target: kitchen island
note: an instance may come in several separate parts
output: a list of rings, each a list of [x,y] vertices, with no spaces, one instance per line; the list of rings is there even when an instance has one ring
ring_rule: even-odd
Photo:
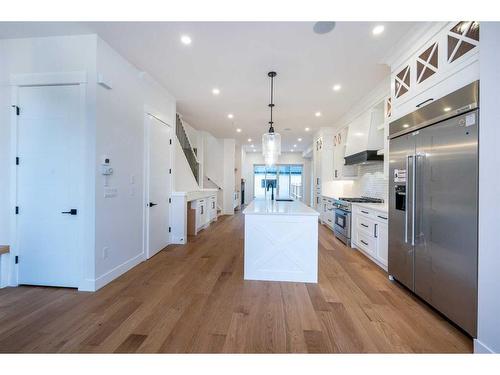
[[[283,281],[317,283],[318,271],[318,212],[299,201],[277,201],[255,199],[243,212],[245,216],[244,263],[244,279],[252,280]]]

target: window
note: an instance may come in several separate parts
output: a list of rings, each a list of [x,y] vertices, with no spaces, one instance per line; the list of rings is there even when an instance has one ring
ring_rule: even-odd
[[[254,165],[254,198],[265,198],[271,195],[271,189],[274,188],[275,196],[286,197],[291,197],[299,200],[303,200],[303,166],[294,164],[282,164],[270,167],[263,165]]]

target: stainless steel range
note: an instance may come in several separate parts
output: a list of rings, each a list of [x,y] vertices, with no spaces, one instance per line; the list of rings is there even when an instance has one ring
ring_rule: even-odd
[[[381,203],[385,202],[381,199],[368,197],[350,197],[348,198],[340,198],[334,201],[333,205],[334,207],[334,230],[335,236],[345,244],[350,247],[351,243],[351,203]]]

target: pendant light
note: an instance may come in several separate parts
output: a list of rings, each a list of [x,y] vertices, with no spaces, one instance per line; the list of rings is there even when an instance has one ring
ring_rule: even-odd
[[[269,106],[270,110],[270,115],[269,128],[268,133],[263,134],[262,139],[262,150],[265,162],[266,165],[271,166],[276,164],[281,153],[281,138],[280,134],[274,131],[273,122],[274,94],[274,77],[278,74],[272,71],[268,73],[268,77],[270,77],[270,102]]]

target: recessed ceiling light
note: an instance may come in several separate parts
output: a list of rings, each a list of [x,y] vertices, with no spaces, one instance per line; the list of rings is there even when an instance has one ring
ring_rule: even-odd
[[[298,142],[301,142],[302,140],[302,138],[298,138]]]
[[[373,35],[378,35],[382,33],[383,33],[383,32],[385,28],[385,26],[383,25],[378,25],[374,27],[372,31]]]
[[[212,91],[213,95],[218,95],[220,94],[220,90],[217,88],[213,88]]]
[[[182,43],[186,45],[190,45],[192,43],[192,39],[187,35],[182,35],[180,40],[181,40]]]
[[[230,114],[227,115],[227,118],[232,119],[234,118],[234,115],[230,113]]]
[[[333,90],[335,91],[339,91],[341,89],[341,85],[340,84],[336,84],[333,86]]]
[[[236,132],[240,133],[241,131],[242,133],[242,129],[238,128],[236,128]]]
[[[252,139],[250,138],[248,138],[248,142],[252,142]]]
[[[315,113],[316,118],[317,117],[320,117],[321,115],[321,111],[320,113],[319,111]]]
[[[451,111],[451,107],[446,107],[443,109],[446,113],[447,112]]]
[[[403,126],[402,124],[403,128],[408,128],[409,126],[409,124],[403,124]]]
[[[252,150],[255,152],[258,150],[254,149]]]
[[[255,147],[253,143],[251,146],[253,149]]]
[[[295,143],[293,146],[294,148],[298,146],[296,145]]]
[[[307,127],[305,129],[306,132],[310,131],[310,129],[311,128]]]

